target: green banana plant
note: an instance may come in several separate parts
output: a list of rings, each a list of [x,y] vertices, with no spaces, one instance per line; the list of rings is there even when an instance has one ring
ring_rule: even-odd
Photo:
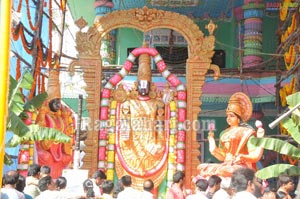
[[[298,147],[300,144],[300,113],[299,108],[296,108],[291,114],[291,116],[284,119],[282,122],[283,127],[287,130],[292,139],[296,142],[298,146],[295,146],[289,143],[290,142],[283,141],[277,138],[255,138],[251,139],[251,144],[252,144],[258,147],[262,147],[265,149],[272,150],[284,155],[290,156],[295,159],[300,159],[300,148]],[[261,179],[268,179],[278,177],[280,174],[285,173],[291,176],[300,176],[300,168],[291,164],[276,164],[264,168],[256,172],[256,176]],[[298,92],[291,95],[287,96],[287,103],[291,109],[297,105],[300,101],[300,93]]]
[[[70,137],[61,132],[57,130],[52,128],[42,127],[38,125],[34,124],[27,125],[24,121],[25,117],[27,117],[27,112],[32,112],[37,110],[41,106],[48,96],[46,92],[38,95],[33,98],[25,103],[25,97],[21,90],[31,90],[33,83],[34,79],[29,71],[25,71],[19,81],[17,81],[12,77],[10,75],[10,81],[8,101],[8,114],[7,118],[6,131],[10,131],[13,133],[13,137],[6,143],[5,142],[5,147],[14,147],[26,141],[31,141],[52,140],[57,142],[61,142],[66,143],[71,141]],[[4,163],[9,165],[12,162],[8,154],[5,154],[5,159]]]

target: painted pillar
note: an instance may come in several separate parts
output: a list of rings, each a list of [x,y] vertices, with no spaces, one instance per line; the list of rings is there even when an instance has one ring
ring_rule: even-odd
[[[116,50],[115,39],[116,41],[115,32],[117,31],[113,30],[108,34],[104,36],[101,41],[100,53],[102,60],[102,64],[103,66],[108,65],[113,65],[115,64]],[[114,8],[114,2],[113,4],[112,0],[96,0],[94,4],[95,9],[96,19],[112,11],[113,6]]]
[[[0,184],[2,184],[2,173],[4,164],[5,142],[6,125],[7,107],[8,86],[9,84],[9,64],[10,42],[10,33],[11,27],[10,29],[11,21],[11,0],[0,0],[1,4],[0,5],[0,41],[1,45],[0,52],[0,128],[0,180]]]
[[[245,30],[244,35],[244,51],[242,60],[243,64],[243,68],[250,68],[264,61],[261,55],[262,49],[262,20],[264,9],[264,0],[244,0],[244,4],[242,7],[244,11],[244,26]]]

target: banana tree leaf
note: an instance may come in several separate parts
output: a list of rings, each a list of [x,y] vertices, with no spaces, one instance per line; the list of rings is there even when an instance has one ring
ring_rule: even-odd
[[[45,93],[42,93],[38,95],[33,98],[28,102],[24,105],[24,109],[27,110],[31,110],[32,107],[36,108],[40,108],[43,103],[47,98],[48,96],[47,92],[43,92]]]
[[[11,77],[10,76],[10,80],[9,97],[8,106],[10,110],[12,110],[15,114],[19,115],[22,111],[23,113],[23,107],[24,103],[23,96],[21,92],[19,86],[18,88],[18,83]]]
[[[34,141],[51,140],[57,142],[67,143],[71,141],[71,138],[63,133],[53,128],[41,127],[38,125],[31,125],[29,126],[28,126],[30,130],[27,134],[21,137],[16,135],[15,135],[6,143],[6,147],[14,147],[21,143],[21,142],[28,141]]]
[[[299,105],[300,99],[300,93],[298,92],[295,93],[286,97],[287,103],[289,106],[289,108],[292,108],[298,105]],[[300,110],[299,108],[295,110],[292,113],[292,117],[296,117],[296,121],[294,121],[296,125],[299,125],[300,114]]]
[[[16,135],[21,137],[22,136],[26,135],[30,130],[28,126],[21,120],[21,118],[16,115],[13,111],[9,110],[9,114],[7,120],[7,125],[6,129],[13,132]]]
[[[289,105],[293,107],[297,105],[299,103],[300,97],[300,93],[298,92],[295,93],[286,97],[287,103]]]
[[[23,75],[20,79],[19,83],[18,83],[20,88],[23,88],[29,90],[31,89],[34,81],[34,79],[30,72],[29,71],[25,71]]]
[[[278,153],[294,157],[295,158],[300,158],[300,149],[285,141],[279,140],[281,139],[271,138],[256,138],[254,137],[249,140],[251,144],[256,145],[254,146],[262,147],[266,149],[278,152]]]
[[[278,164],[270,166],[269,166],[257,171],[255,175],[259,178],[262,179],[266,179],[275,178],[279,176],[280,174],[284,173],[289,175],[290,176],[299,176],[300,174],[300,168],[296,166],[289,164]]]
[[[287,118],[289,119],[285,119],[283,122],[284,129],[285,127],[287,130],[293,138],[299,145],[300,143],[300,137],[299,128],[291,118]]]

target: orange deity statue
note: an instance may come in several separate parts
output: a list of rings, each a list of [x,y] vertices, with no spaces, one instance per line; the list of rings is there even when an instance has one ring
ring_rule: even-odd
[[[59,82],[59,72],[55,69],[50,71],[48,82],[48,86],[47,91],[48,97],[41,107],[37,116],[36,123],[41,126],[52,128],[56,129],[72,138],[74,131],[74,119],[71,110],[67,107],[61,104],[61,98]],[[38,164],[42,165],[46,165],[50,166],[51,170],[51,176],[54,178],[61,176],[63,169],[67,168],[71,162],[73,149],[72,151],[73,138],[70,143],[58,143],[50,140],[44,141],[36,141],[36,147],[38,160]]]
[[[251,126],[246,123],[251,117],[252,113],[252,104],[248,96],[242,92],[238,92],[233,94],[229,100],[228,106],[226,112],[226,120],[229,126],[229,127],[220,133],[219,148],[216,144],[214,136],[214,132],[210,131],[208,136],[209,146],[209,150],[212,155],[223,163],[203,163],[198,166],[198,174],[203,177],[207,177],[213,175],[217,175],[223,177],[231,177],[232,172],[238,168],[243,167],[247,167],[252,168],[256,171],[256,162],[258,162],[262,156],[263,152],[262,148],[253,146],[249,141],[256,135],[255,131]]]

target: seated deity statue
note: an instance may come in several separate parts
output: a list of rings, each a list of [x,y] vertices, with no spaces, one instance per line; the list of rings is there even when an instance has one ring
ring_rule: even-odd
[[[165,111],[167,106],[162,99],[162,97],[156,89],[156,87],[152,80],[150,65],[150,56],[147,54],[141,54],[139,58],[139,65],[137,81],[129,92],[124,89],[121,84],[116,91],[115,96],[127,96],[120,99],[115,99],[118,103],[116,111],[116,115],[118,123],[116,142],[117,152],[116,164],[121,166],[123,169],[117,169],[118,176],[129,174],[135,177],[133,183],[138,183],[142,184],[145,178],[151,178],[156,184],[159,180],[161,182],[164,177],[166,171],[168,151],[167,142],[168,144],[166,127],[168,119],[168,117]],[[122,91],[123,95],[119,95]]]
[[[59,83],[59,74],[57,70],[52,70],[49,76],[47,93],[48,97],[39,110],[36,121],[37,124],[44,127],[54,128],[67,135],[72,138],[74,132],[74,119],[71,110],[67,107],[61,104],[61,99]],[[35,143],[37,154],[38,164],[42,165],[46,165],[50,166],[51,170],[51,175],[54,179],[62,175],[62,170],[68,167],[72,160],[72,154],[73,150],[72,148],[73,140],[69,143],[60,143],[52,141],[53,140],[38,141]]]
[[[216,144],[214,136],[214,132],[210,131],[208,136],[209,146],[209,150],[212,155],[223,163],[204,163],[199,165],[197,169],[199,176],[206,177],[213,175],[217,175],[221,177],[231,177],[232,172],[237,169],[241,167],[248,167],[256,170],[256,162],[258,162],[262,156],[263,152],[263,148],[254,146],[250,144],[250,139],[257,135],[255,131],[249,124],[246,123],[252,115],[252,104],[248,96],[241,92],[237,92],[231,96],[228,105],[226,112],[226,120],[229,126],[229,127],[220,133],[219,144],[219,148]]]

